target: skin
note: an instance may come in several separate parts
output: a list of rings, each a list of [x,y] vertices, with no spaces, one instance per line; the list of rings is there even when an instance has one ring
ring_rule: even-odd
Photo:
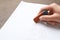
[[[41,10],[48,9],[48,10],[51,9],[53,10],[53,14],[51,15],[42,15],[39,19],[41,20],[39,21],[44,21],[52,25],[58,25],[60,22],[60,5],[56,4],[57,3],[53,3],[49,5],[41,9]]]

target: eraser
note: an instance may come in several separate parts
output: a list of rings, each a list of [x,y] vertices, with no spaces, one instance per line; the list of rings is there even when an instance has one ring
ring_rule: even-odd
[[[44,11],[38,13],[40,14],[33,19],[35,23],[38,23],[40,21],[39,17],[43,15],[49,15],[50,11],[46,10],[42,10]]]

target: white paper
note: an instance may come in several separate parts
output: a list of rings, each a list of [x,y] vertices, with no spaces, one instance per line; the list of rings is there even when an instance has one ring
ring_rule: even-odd
[[[35,14],[39,14],[38,13],[42,7],[45,7],[46,5],[41,4],[29,3],[21,1],[21,2],[13,13],[7,21],[3,27],[0,31],[0,40],[60,40],[60,29],[52,28],[52,26],[41,24],[43,23],[37,24],[33,21],[33,18],[37,15]]]

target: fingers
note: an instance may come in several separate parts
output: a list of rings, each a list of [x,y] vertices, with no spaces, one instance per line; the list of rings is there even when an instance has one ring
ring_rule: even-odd
[[[52,12],[53,12],[53,10],[49,5],[43,8],[41,8],[40,13],[39,11],[38,16],[42,11],[47,10],[48,10]]]
[[[54,26],[58,24],[59,23],[54,21],[51,21],[47,22],[47,23]]]
[[[44,15],[40,16],[39,20],[40,18],[40,21],[44,20],[42,21],[55,21],[60,23],[60,14],[56,13],[52,14],[54,15]]]

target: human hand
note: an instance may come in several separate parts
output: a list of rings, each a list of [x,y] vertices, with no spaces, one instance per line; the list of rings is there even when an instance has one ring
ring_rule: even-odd
[[[53,14],[51,15],[44,15],[40,16],[40,20],[42,21],[46,21],[48,23],[52,25],[58,25],[56,24],[60,23],[60,6],[58,4],[54,3],[52,4],[51,4],[42,9],[42,10],[47,9],[53,9]]]

